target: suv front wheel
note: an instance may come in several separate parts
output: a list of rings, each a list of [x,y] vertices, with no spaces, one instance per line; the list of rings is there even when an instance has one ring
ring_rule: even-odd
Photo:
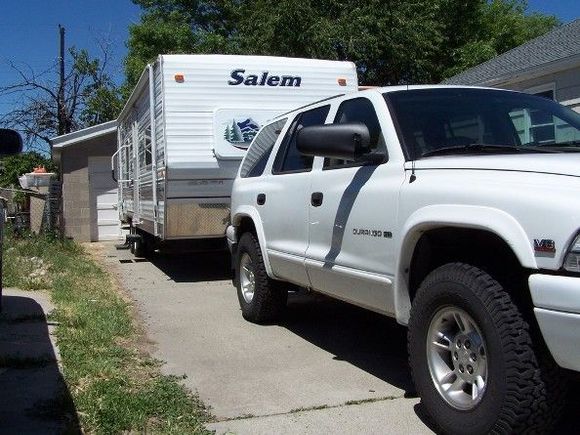
[[[554,362],[538,340],[533,340],[531,328],[517,306],[502,285],[481,269],[463,263],[453,263],[444,265],[430,273],[421,285],[413,302],[408,332],[409,359],[416,388],[424,406],[436,424],[444,433],[463,434],[506,433],[546,433],[556,420],[564,402],[564,391],[561,375]]]
[[[286,306],[288,293],[281,283],[268,277],[259,244],[255,236],[251,233],[244,233],[240,239],[237,251],[236,278],[238,298],[243,316],[246,320],[256,323],[264,323],[278,320],[284,312]]]

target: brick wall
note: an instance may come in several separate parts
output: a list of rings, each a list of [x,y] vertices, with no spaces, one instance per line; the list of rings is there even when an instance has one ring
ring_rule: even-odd
[[[110,156],[116,151],[116,133],[112,133],[97,138],[74,144],[64,148],[61,153],[60,166],[62,183],[63,217],[65,236],[73,238],[78,241],[90,241],[95,238],[97,224],[96,219],[96,211],[91,212],[92,209],[96,209],[96,199],[91,197],[89,182],[88,160],[89,156]]]

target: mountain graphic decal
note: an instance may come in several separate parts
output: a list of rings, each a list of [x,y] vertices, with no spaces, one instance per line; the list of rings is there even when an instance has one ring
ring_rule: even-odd
[[[229,123],[226,126],[224,133],[225,140],[238,148],[247,149],[260,128],[259,124],[251,118],[246,118],[245,120],[241,121],[234,119]]]

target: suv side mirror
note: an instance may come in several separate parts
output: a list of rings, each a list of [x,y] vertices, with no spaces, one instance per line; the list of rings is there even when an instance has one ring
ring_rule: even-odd
[[[367,126],[362,123],[347,123],[345,124],[330,124],[318,126],[305,127],[298,132],[297,137],[297,148],[302,154],[314,156],[320,156],[334,159],[351,160],[355,160],[366,154],[371,153],[370,144],[370,134]]]
[[[20,135],[17,131],[9,129],[0,129],[0,156],[6,156],[21,153],[23,145],[22,139]]]

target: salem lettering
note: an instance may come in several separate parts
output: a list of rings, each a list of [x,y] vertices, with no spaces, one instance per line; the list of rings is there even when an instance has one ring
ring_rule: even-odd
[[[266,86],[275,87],[279,86],[284,87],[300,87],[302,79],[298,76],[294,76],[284,75],[280,76],[276,75],[269,75],[269,71],[265,71],[258,75],[251,74],[245,75],[246,69],[237,69],[232,71],[230,76],[231,80],[228,81],[228,85],[235,86],[242,84],[246,86]]]

